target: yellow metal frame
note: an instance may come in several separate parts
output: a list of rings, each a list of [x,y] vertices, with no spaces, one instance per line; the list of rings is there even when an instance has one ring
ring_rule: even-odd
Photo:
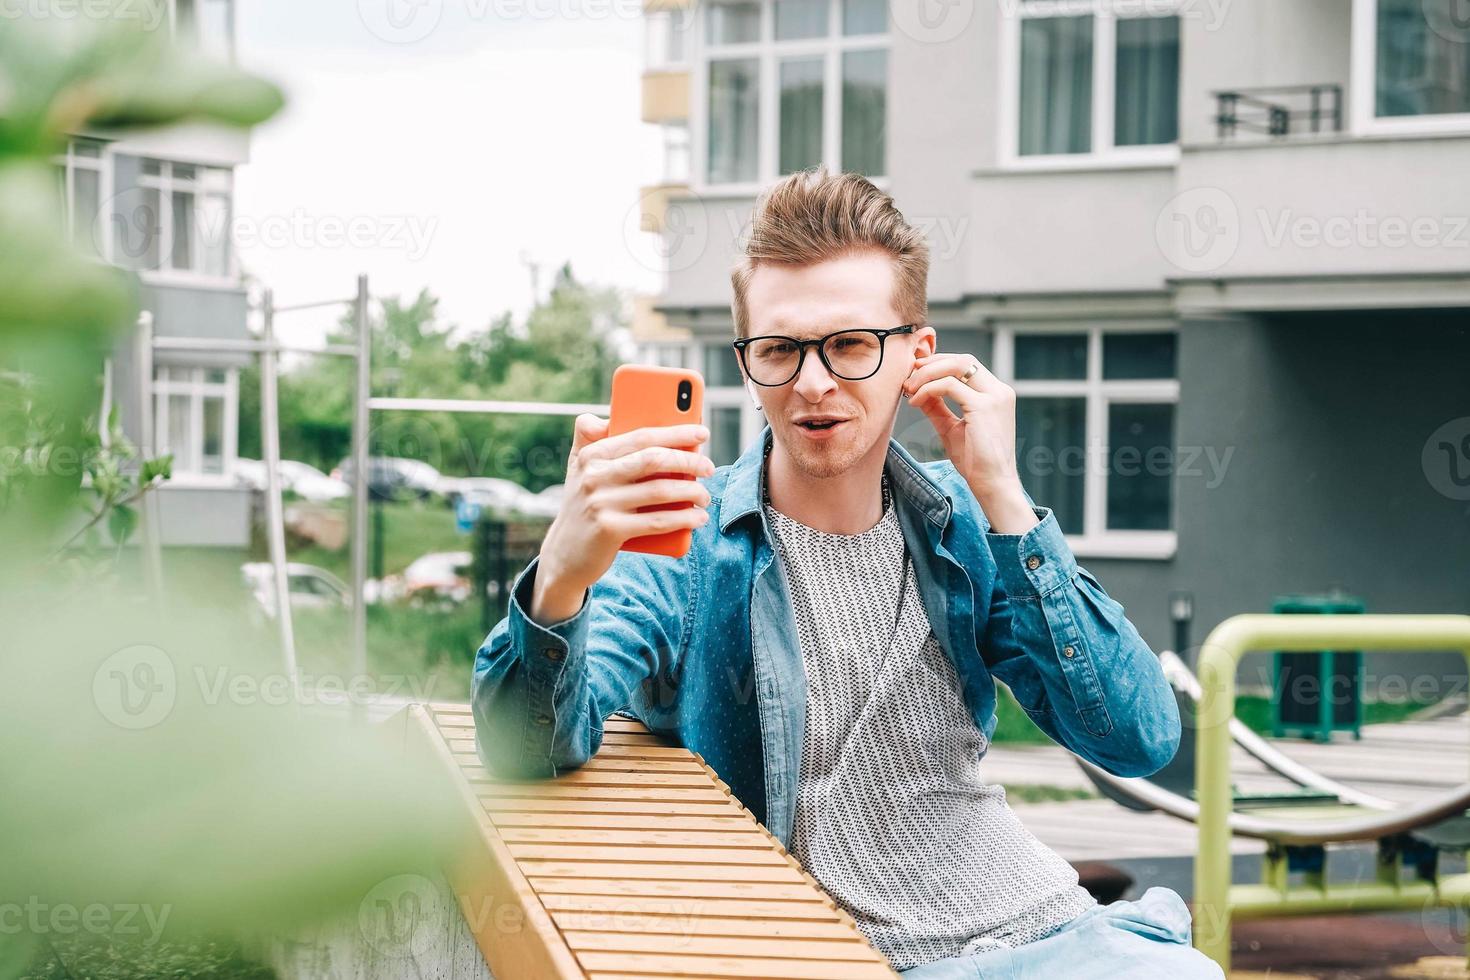
[[[1234,714],[1237,664],[1246,652],[1272,650],[1303,652],[1324,649],[1359,649],[1381,651],[1459,650],[1470,659],[1470,615],[1379,615],[1281,614],[1277,615],[1241,615],[1225,620],[1211,632],[1200,652],[1198,674],[1203,693],[1198,707],[1196,747],[1196,785],[1198,804],[1198,846],[1194,871],[1194,945],[1225,969],[1229,969],[1232,918],[1352,911],[1425,908],[1431,906],[1470,906],[1470,873],[1439,877],[1437,881],[1400,882],[1399,864],[1380,865],[1376,882],[1328,886],[1325,875],[1310,874],[1302,885],[1288,883],[1284,856],[1268,859],[1266,884],[1232,885],[1229,819],[1234,805],[1230,777],[1230,721]]]

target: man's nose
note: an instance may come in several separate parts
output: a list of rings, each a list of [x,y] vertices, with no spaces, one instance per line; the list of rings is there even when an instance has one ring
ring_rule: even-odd
[[[816,348],[812,348],[808,352],[802,364],[795,383],[796,391],[808,400],[817,400],[820,396],[837,387],[836,380],[828,371],[821,359]]]

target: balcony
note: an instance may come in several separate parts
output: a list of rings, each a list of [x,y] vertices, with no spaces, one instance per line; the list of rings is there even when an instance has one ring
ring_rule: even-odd
[[[1343,124],[1342,87],[1336,84],[1309,85],[1268,88],[1240,88],[1213,92],[1216,102],[1215,124],[1218,138],[1222,141],[1254,136],[1278,139],[1307,133],[1316,134],[1341,132]]]
[[[646,123],[665,124],[682,122],[688,118],[690,101],[690,75],[688,69],[659,69],[645,71],[642,80],[642,121]]]

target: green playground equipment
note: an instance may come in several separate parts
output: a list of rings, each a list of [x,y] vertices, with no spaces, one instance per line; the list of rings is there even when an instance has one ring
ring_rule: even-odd
[[[1362,691],[1364,678],[1362,652],[1321,650],[1309,652],[1278,651],[1274,653],[1271,710],[1273,736],[1277,738],[1292,736],[1328,743],[1334,731],[1350,731],[1355,739],[1360,738],[1363,720]],[[1274,614],[1364,614],[1364,603],[1358,598],[1335,591],[1324,595],[1294,595],[1278,597],[1271,608]]]
[[[1422,651],[1458,650],[1470,659],[1470,615],[1348,615],[1318,614],[1238,615],[1216,626],[1201,648],[1198,679],[1175,654],[1165,651],[1160,658],[1186,721],[1180,752],[1169,766],[1148,778],[1119,778],[1079,758],[1079,764],[1104,795],[1136,810],[1158,810],[1198,824],[1194,896],[1194,945],[1229,971],[1231,920],[1305,914],[1470,907],[1470,873],[1440,874],[1439,853],[1470,849],[1470,781],[1423,802],[1404,806],[1347,786],[1290,759],[1234,717],[1235,679],[1239,660],[1246,652],[1343,650]],[[1373,881],[1328,883],[1327,844],[1376,841],[1377,867]],[[1235,792],[1230,769],[1232,743],[1296,786],[1293,792],[1250,795]],[[1267,843],[1261,884],[1232,884],[1230,842],[1233,835],[1260,839]]]
[[[1463,824],[1470,797],[1470,782],[1427,802],[1385,810],[1345,801],[1325,813],[1321,805],[1283,806],[1244,814],[1234,813],[1230,779],[1230,721],[1234,713],[1236,665],[1245,652],[1264,650],[1298,651],[1370,649],[1388,651],[1459,650],[1470,659],[1470,616],[1285,614],[1235,616],[1216,627],[1205,642],[1199,660],[1200,698],[1196,747],[1198,815],[1198,848],[1195,865],[1194,912],[1195,946],[1229,970],[1231,918],[1348,911],[1415,910],[1433,906],[1470,906],[1470,873],[1438,875],[1436,838],[1409,833],[1453,821]],[[1375,881],[1333,885],[1326,880],[1326,843],[1370,840],[1379,843]],[[1232,833],[1255,828],[1269,842],[1261,885],[1232,885],[1229,843]],[[1463,827],[1443,826],[1443,842],[1463,846]],[[1293,885],[1290,874],[1304,871],[1304,880]],[[1407,865],[1413,876],[1405,882],[1402,872]]]

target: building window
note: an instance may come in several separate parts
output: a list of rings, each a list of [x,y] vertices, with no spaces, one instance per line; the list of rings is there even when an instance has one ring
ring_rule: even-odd
[[[1137,158],[1140,162],[1158,161],[1177,152],[1179,77],[1179,4],[1166,2],[1147,5],[1138,16],[1117,16],[1109,4],[1032,2],[1018,4],[1015,16],[1003,16],[1003,104],[1006,108],[1003,139],[1008,161],[1032,164],[1052,161]]]
[[[1378,0],[1376,18],[1375,114],[1379,117],[1414,116],[1433,116],[1470,113],[1470,20],[1455,21],[1457,7],[1464,10],[1463,0]]]
[[[224,60],[232,60],[234,53],[234,0],[176,0],[175,7],[177,37],[197,45],[205,53]]]
[[[691,8],[646,11],[644,16],[645,36],[644,64],[649,71],[678,70],[687,67],[690,28],[693,20],[693,13]]]
[[[704,22],[699,78],[704,90],[696,95],[705,126],[703,177],[709,185],[755,185],[798,170],[819,165],[879,178],[886,174],[886,149],[888,13],[884,0],[720,0],[699,6]]]
[[[686,123],[662,125],[664,165],[663,170],[664,183],[687,184],[691,174],[690,161],[689,129]]]
[[[71,243],[88,254],[107,259],[106,222],[100,220],[99,211],[106,196],[105,186],[108,176],[105,142],[91,139],[76,138],[69,140],[65,154],[55,157],[64,227]]]
[[[716,466],[728,465],[738,459],[742,448],[740,439],[742,418],[742,409],[737,406],[712,406],[708,410],[710,437],[708,455]]]
[[[1000,328],[996,335],[995,370],[1017,392],[1017,461],[1024,485],[1039,505],[1049,507],[1079,553],[1141,557],[1168,557],[1175,548],[1173,505],[1176,411],[1178,400],[1176,331],[1155,327],[1106,329],[1090,326],[1073,329]]]
[[[232,174],[229,169],[151,159],[142,159],[137,190],[125,212],[114,217],[117,230],[115,248],[135,269],[171,272],[212,279],[226,279],[232,276],[231,221]]]
[[[744,383],[740,371],[737,354],[729,344],[707,343],[703,347],[703,376],[707,387],[741,387]]]
[[[178,477],[208,481],[226,479],[232,472],[236,455],[238,396],[238,369],[159,365],[155,367],[153,392],[156,452],[173,454],[173,472]]]

